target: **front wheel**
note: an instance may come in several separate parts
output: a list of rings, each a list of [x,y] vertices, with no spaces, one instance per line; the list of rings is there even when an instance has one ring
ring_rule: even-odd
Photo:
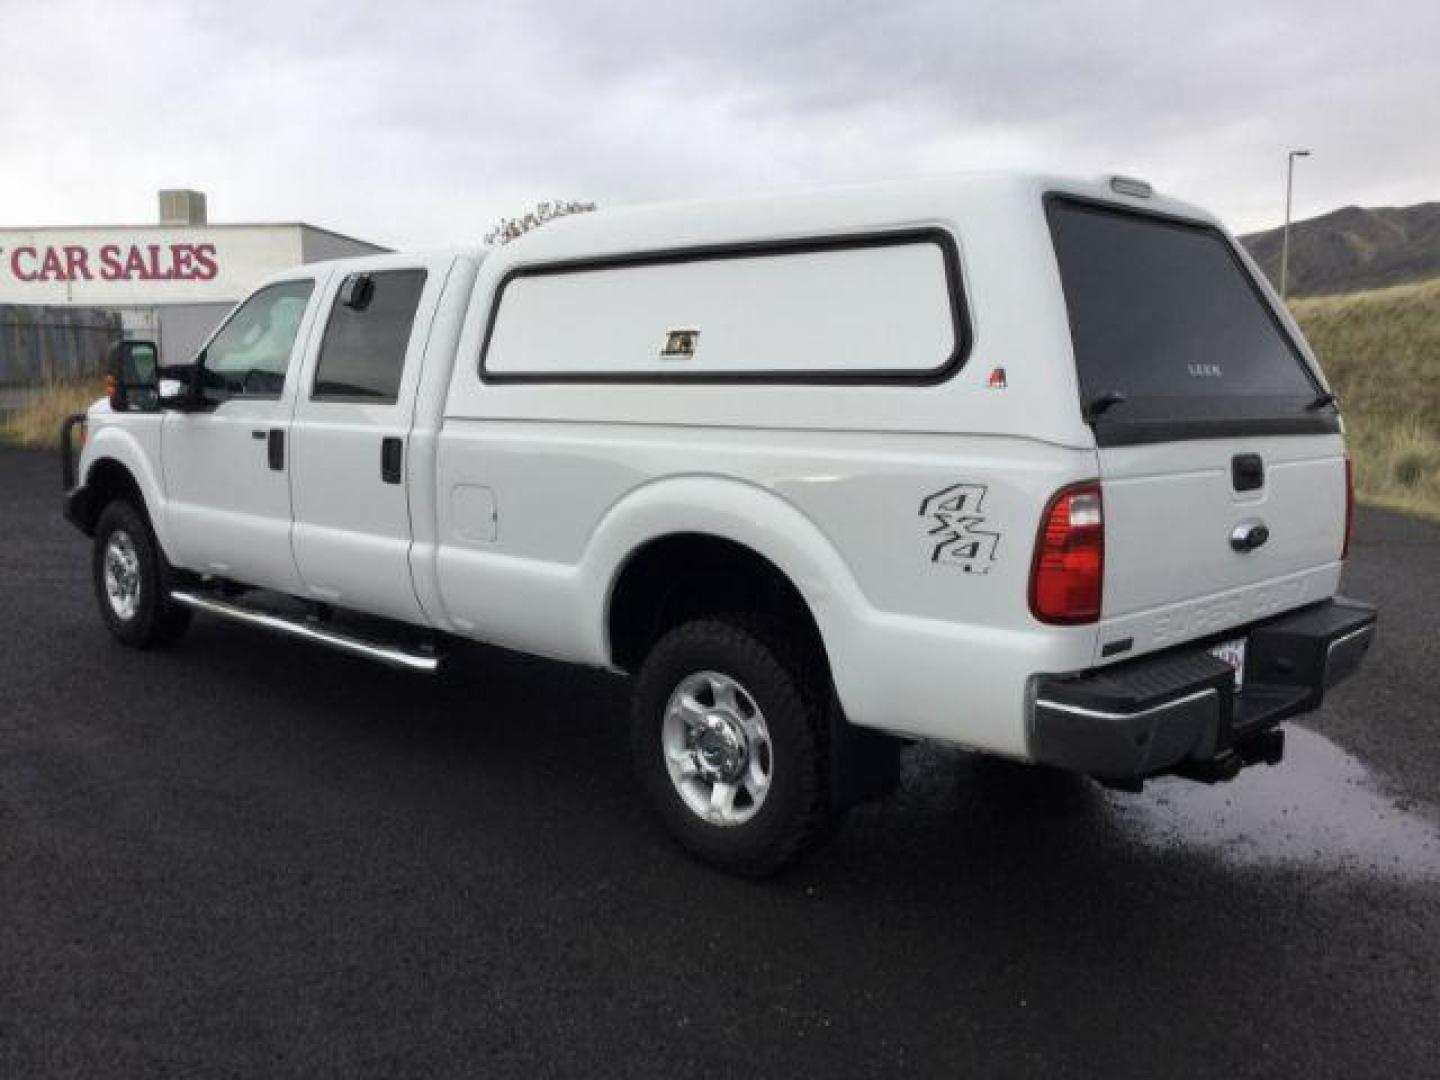
[[[798,860],[827,836],[835,820],[828,785],[826,713],[828,685],[823,665],[800,650],[787,648],[786,634],[725,621],[703,620],[684,624],[670,631],[654,646],[638,673],[632,705],[632,754],[637,774],[656,812],[672,835],[694,856],[731,871],[753,876],[771,874]]]
[[[168,574],[163,555],[146,518],[131,502],[119,500],[110,503],[99,516],[94,537],[92,568],[95,591],[101,614],[110,632],[123,643],[139,649],[174,643],[189,625],[190,610],[175,603],[168,596]]]

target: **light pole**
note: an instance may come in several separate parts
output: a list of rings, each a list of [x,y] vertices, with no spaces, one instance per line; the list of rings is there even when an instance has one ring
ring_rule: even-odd
[[[1288,298],[1288,256],[1289,250],[1294,167],[1296,158],[1310,156],[1311,151],[1307,149],[1296,149],[1289,151],[1287,159],[1287,176],[1285,212],[1282,246],[1282,260],[1280,280],[1282,300]]]

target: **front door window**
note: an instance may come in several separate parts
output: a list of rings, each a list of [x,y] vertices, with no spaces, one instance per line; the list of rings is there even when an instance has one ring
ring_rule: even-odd
[[[298,280],[278,283],[259,290],[240,306],[211,340],[203,353],[204,389],[207,400],[220,401],[235,397],[278,398],[283,388],[298,331],[313,288],[311,280]]]

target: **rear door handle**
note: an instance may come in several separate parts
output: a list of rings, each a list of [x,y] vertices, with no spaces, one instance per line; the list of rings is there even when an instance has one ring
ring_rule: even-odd
[[[403,441],[401,437],[393,436],[383,437],[381,451],[381,475],[383,483],[396,484],[401,483],[403,456]]]
[[[267,448],[267,454],[269,469],[276,471],[284,471],[284,429],[273,428],[268,431]]]

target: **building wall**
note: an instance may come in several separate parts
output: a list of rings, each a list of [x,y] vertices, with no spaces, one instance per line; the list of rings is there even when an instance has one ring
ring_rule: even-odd
[[[388,249],[311,226],[306,225],[302,227],[302,261],[307,263],[334,259],[386,253]]]
[[[159,324],[156,336],[163,364],[187,364],[194,358],[200,347],[235,305],[228,303],[169,305],[155,309]]]

